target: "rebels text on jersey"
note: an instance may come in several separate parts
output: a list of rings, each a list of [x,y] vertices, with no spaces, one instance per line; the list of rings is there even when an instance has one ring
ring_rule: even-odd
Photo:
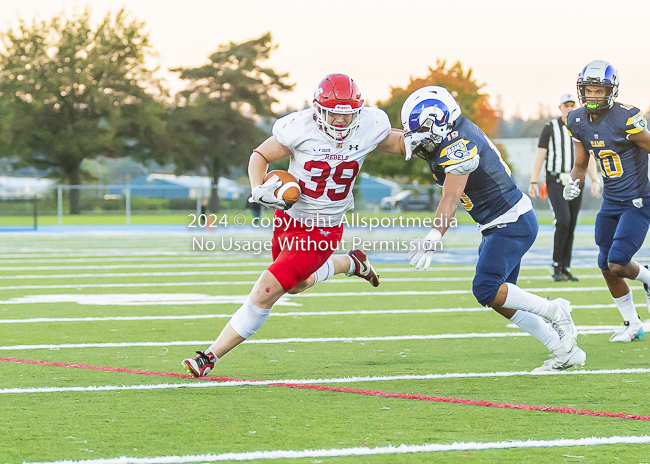
[[[354,201],[352,193],[355,179],[360,170],[366,155],[375,149],[390,133],[391,127],[388,117],[382,109],[365,107],[361,112],[358,130],[349,138],[340,143],[331,140],[318,130],[312,109],[307,109],[292,113],[280,119],[274,124],[272,134],[282,144],[290,149],[292,154],[288,171],[298,180],[301,190],[300,200],[286,213],[291,217],[303,222],[307,219],[324,219],[332,225],[338,225],[346,211],[354,209]]]
[[[453,130],[436,150],[429,159],[429,164],[435,180],[439,185],[443,185],[447,173],[476,157],[480,157],[478,167],[469,173],[464,193],[461,198],[461,202],[475,222],[479,224],[488,224],[512,208],[523,197],[523,193],[517,188],[510,169],[504,161],[497,147],[478,126],[466,118],[460,117],[456,122]]]
[[[595,123],[591,122],[584,108],[580,108],[573,111],[567,117],[567,127],[574,140],[582,144],[586,152],[593,156],[600,165],[603,177],[603,198],[610,201],[625,202],[639,198],[650,197],[650,183],[648,179],[648,154],[636,144],[628,139],[629,135],[638,133],[645,129],[647,123],[643,114],[639,109],[629,105],[615,103],[612,108],[603,113]]]

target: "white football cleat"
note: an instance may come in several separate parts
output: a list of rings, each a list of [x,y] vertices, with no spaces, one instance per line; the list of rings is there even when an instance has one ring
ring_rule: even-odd
[[[562,371],[577,366],[584,366],[586,359],[586,353],[577,346],[575,346],[569,353],[561,354],[553,354],[551,359],[544,362],[543,365],[532,370],[533,373],[542,372]]]
[[[645,333],[642,325],[640,321],[638,322],[630,323],[629,321],[625,321],[622,325],[622,328],[617,332],[612,335],[609,340],[611,342],[630,342],[635,340],[639,340],[643,337]]]
[[[562,298],[558,298],[551,301],[551,304],[555,304],[555,314],[546,320],[551,323],[552,327],[558,334],[564,348],[567,352],[571,352],[576,345],[577,337],[577,330],[570,314],[572,310],[570,304],[570,302]]]

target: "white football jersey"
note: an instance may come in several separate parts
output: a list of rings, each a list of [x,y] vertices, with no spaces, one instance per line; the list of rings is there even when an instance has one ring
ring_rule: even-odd
[[[346,211],[354,209],[353,189],[355,180],[367,154],[375,149],[390,133],[391,127],[387,114],[381,109],[364,107],[361,112],[358,130],[350,137],[340,143],[335,142],[320,132],[314,118],[314,109],[307,109],[292,113],[276,121],[271,132],[279,142],[291,150],[292,154],[288,171],[297,179],[301,189],[300,199],[286,214],[304,223],[307,218],[314,222],[318,218],[320,227],[339,225]],[[323,219],[328,222],[323,224]]]

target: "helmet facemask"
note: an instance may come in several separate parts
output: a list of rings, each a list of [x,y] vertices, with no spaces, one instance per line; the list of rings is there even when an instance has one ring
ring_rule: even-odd
[[[360,115],[363,105],[358,108],[352,108],[351,105],[338,105],[334,108],[326,108],[316,101],[314,102],[315,110],[315,116],[316,122],[321,130],[327,137],[339,143],[351,138],[355,134],[358,129],[360,121]],[[352,121],[346,126],[336,126],[328,122],[330,114],[352,114]]]
[[[356,132],[359,125],[361,112],[365,104],[358,86],[350,77],[344,74],[330,74],[321,81],[314,95],[314,119],[320,132],[330,139],[339,144],[351,138]],[[344,126],[339,126],[329,123],[329,114],[346,115],[353,115],[350,123]]]
[[[590,62],[582,71],[577,81],[577,87],[580,103],[586,110],[590,114],[598,114],[607,110],[613,106],[618,93],[619,78],[617,70],[608,62],[600,60]],[[605,95],[601,97],[586,96],[586,88],[590,86],[600,87],[605,89]]]
[[[451,95],[449,95],[451,109],[441,100],[428,98],[425,100],[421,100],[413,106],[404,122],[404,129],[411,128],[405,132],[405,142],[411,144],[411,152],[423,159],[428,160],[431,155],[453,129],[453,124],[460,114],[460,109]]]
[[[578,92],[580,103],[587,111],[589,113],[600,113],[612,107],[617,96],[617,87],[611,84],[593,83],[595,84],[586,83],[582,83],[577,85]],[[603,88],[606,90],[605,95],[596,97],[586,96],[586,86],[595,86]]]

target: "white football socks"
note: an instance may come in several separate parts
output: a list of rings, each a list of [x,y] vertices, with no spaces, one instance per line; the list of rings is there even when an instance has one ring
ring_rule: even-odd
[[[646,284],[650,286],[650,270],[641,265],[639,265],[639,273],[635,279],[633,280],[636,280]]]
[[[350,266],[349,270],[344,274],[349,277],[353,275],[355,275],[354,274],[356,270],[356,263],[352,257],[348,254],[347,256],[350,262]]]
[[[516,310],[520,310],[535,314],[544,318],[550,319],[554,316],[556,308],[550,301],[537,295],[525,291],[515,285],[510,283],[506,283],[508,289],[505,304],[504,302],[503,307]]]
[[[520,328],[536,338],[546,346],[550,351],[554,352],[559,349],[564,350],[561,341],[557,332],[551,328],[549,324],[544,321],[540,316],[521,310],[517,310],[510,320]]]
[[[326,281],[334,275],[335,271],[335,266],[333,261],[331,257],[313,274],[315,278],[314,285],[320,282]]]
[[[633,300],[632,290],[628,294],[623,296],[619,298],[613,298],[624,320],[633,323],[640,323],[640,319],[639,319]]]

